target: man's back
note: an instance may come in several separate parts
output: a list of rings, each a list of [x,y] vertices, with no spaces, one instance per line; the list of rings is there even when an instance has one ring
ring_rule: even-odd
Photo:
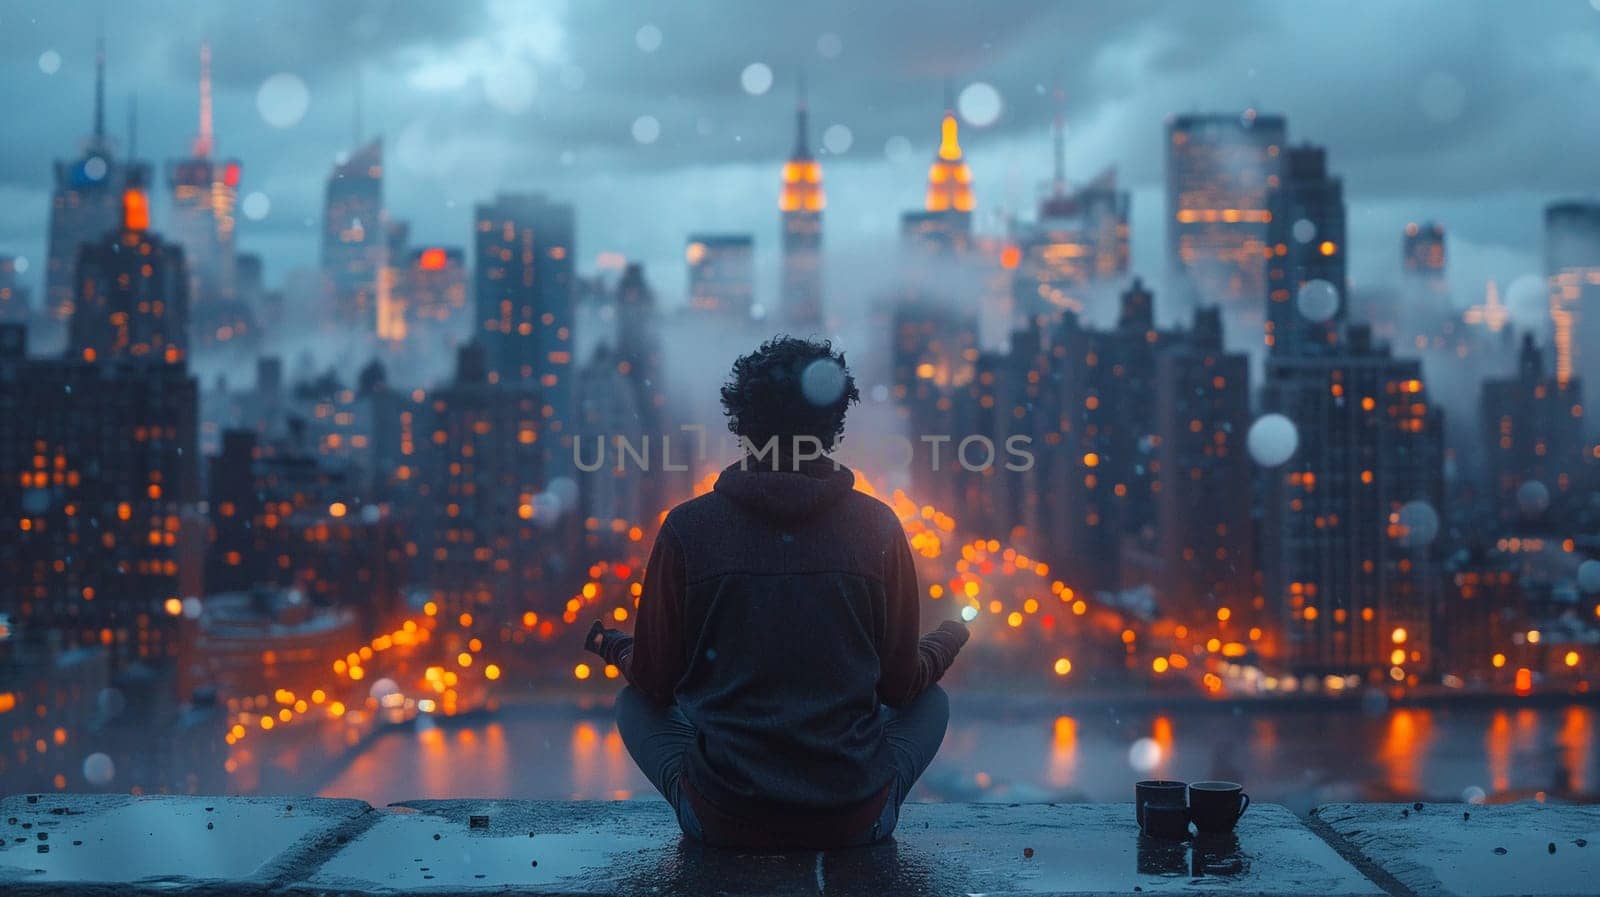
[[[685,568],[685,670],[675,689],[678,704],[703,735],[689,759],[689,781],[697,792],[726,811],[776,807],[800,811],[851,808],[881,792],[890,777],[879,715],[880,654],[891,613],[905,614],[885,586],[894,579],[896,539],[903,541],[898,522],[886,505],[853,489],[853,474],[824,460],[797,472],[728,469],[712,492],[677,507],[664,524],[677,540]]]

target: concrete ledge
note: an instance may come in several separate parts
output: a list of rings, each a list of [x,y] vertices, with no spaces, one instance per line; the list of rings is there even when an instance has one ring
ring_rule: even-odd
[[[1320,807],[1314,812],[1313,828],[1320,822],[1350,846],[1356,866],[1369,867],[1380,882],[1390,877],[1404,892],[1422,897],[1499,897],[1519,894],[1534,897],[1590,897],[1600,893],[1600,806],[1506,805],[1429,804],[1337,804]]]
[[[776,854],[712,850],[684,841],[663,801],[555,804],[502,801],[424,801],[399,805],[333,857],[296,890],[364,894],[410,891],[643,894],[1120,894],[1184,890],[1194,886],[1222,894],[1380,895],[1384,894],[1281,807],[1265,805],[1251,809],[1235,837],[1191,845],[1140,840],[1130,805],[908,804],[894,842],[863,849]]]
[[[296,798],[40,795],[0,799],[0,893],[19,896],[31,894],[127,894],[130,890],[190,894],[233,894],[266,892],[305,875],[364,829],[375,812],[363,801]]]
[[[1331,805],[1304,822],[1277,805],[1253,805],[1232,837],[1173,843],[1142,839],[1127,804],[908,804],[895,840],[865,849],[767,854],[707,849],[681,838],[667,806],[659,800],[614,803],[471,800],[417,801],[376,810],[357,800],[39,795],[0,799],[0,893],[7,895],[334,895],[423,894],[632,895],[1080,895],[1193,892],[1227,895],[1377,897],[1595,894],[1600,877],[1600,809],[1527,805],[1506,807]]]

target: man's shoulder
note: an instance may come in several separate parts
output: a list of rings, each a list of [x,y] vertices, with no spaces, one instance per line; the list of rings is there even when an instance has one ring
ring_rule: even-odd
[[[842,497],[839,503],[839,511],[855,517],[878,528],[897,530],[901,527],[899,516],[887,503],[876,497],[860,490],[852,489],[848,494]]]
[[[853,524],[852,530],[894,534],[901,531],[902,525],[898,514],[886,502],[859,490],[853,489],[841,496],[829,515],[835,521],[843,520]],[[737,513],[737,504],[726,496],[713,490],[677,504],[666,514],[664,526],[678,536],[709,525],[721,525]]]
[[[681,502],[669,510],[663,523],[669,528],[676,529],[691,525],[710,518],[726,515],[733,504],[713,490]]]

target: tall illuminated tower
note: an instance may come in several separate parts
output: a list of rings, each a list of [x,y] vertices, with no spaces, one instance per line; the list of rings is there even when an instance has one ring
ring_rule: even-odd
[[[540,409],[548,430],[559,438],[571,418],[575,307],[574,260],[575,213],[572,206],[552,201],[542,194],[504,193],[475,208],[474,301],[490,381],[538,388],[548,410]]]
[[[1011,237],[1020,252],[1012,285],[1014,317],[1017,323],[1052,317],[1064,309],[1083,314],[1093,296],[1105,294],[1096,287],[1121,280],[1128,274],[1130,197],[1127,191],[1118,188],[1115,168],[1108,168],[1082,187],[1069,188],[1065,176],[1064,143],[1065,123],[1059,90],[1057,112],[1052,130],[1054,163],[1049,192],[1039,202],[1036,222],[1013,225]]]
[[[970,169],[965,162],[959,142],[959,127],[953,106],[948,102],[941,121],[940,142],[934,162],[930,166],[925,206],[927,211],[959,213],[969,218],[974,206]]]
[[[685,254],[688,271],[689,307],[698,313],[719,315],[738,321],[747,321],[751,318],[754,292],[754,238],[748,234],[697,234],[688,235]],[[808,318],[789,318],[785,309],[785,323],[805,324]],[[808,319],[813,323],[821,323],[819,317]]]
[[[1328,172],[1325,148],[1305,144],[1287,149],[1279,186],[1268,192],[1267,205],[1271,218],[1266,228],[1269,257],[1266,262],[1267,313],[1265,339],[1274,354],[1302,354],[1328,351],[1336,342],[1348,308],[1346,213],[1341,180]]]
[[[940,142],[929,170],[924,210],[920,212],[907,212],[902,217],[902,244],[936,254],[964,252],[971,244],[971,214],[975,206],[971,182],[971,170],[965,162],[959,140],[959,125],[955,114],[953,97],[947,92],[946,105],[940,127]]]
[[[58,349],[74,309],[77,289],[75,272],[79,247],[97,241],[120,226],[122,217],[123,166],[115,157],[104,127],[105,57],[103,46],[97,50],[93,129],[78,158],[54,162],[54,183],[49,222],[43,322],[49,326],[42,342]]]
[[[808,107],[802,83],[796,110],[796,138],[793,153],[783,168],[779,203],[782,219],[782,237],[783,255],[780,312],[783,322],[792,327],[815,327],[821,325],[823,316],[821,245],[822,241],[822,212],[825,206],[821,167],[810,151],[808,139]]]
[[[236,293],[235,210],[242,166],[236,159],[213,159],[212,101],[209,44],[202,43],[200,50],[199,129],[190,157],[169,162],[167,171],[173,206],[172,235],[183,248],[188,259],[195,303],[199,308],[210,302],[233,299]]]
[[[129,170],[122,199],[123,215],[120,227],[81,247],[76,267],[79,290],[70,324],[70,356],[87,362],[124,360],[182,364],[188,353],[189,279],[184,250],[150,231],[150,200],[142,170]]]
[[[1592,384],[1600,381],[1600,349],[1589,348],[1600,345],[1600,202],[1576,200],[1552,203],[1546,207],[1544,215],[1544,246],[1545,272],[1548,280],[1550,311],[1554,332],[1556,380],[1563,385],[1577,376]]]
[[[388,236],[383,217],[383,150],[381,140],[374,139],[337,164],[329,175],[326,186],[321,256],[322,268],[330,290],[331,322],[338,327],[368,334],[378,328],[378,280],[386,261]]]
[[[1434,221],[1420,223],[1412,222],[1407,224],[1404,230],[1402,246],[1402,263],[1407,280],[1435,298],[1448,298],[1447,262],[1444,225]]]
[[[1280,115],[1261,115],[1249,108],[1243,114],[1181,115],[1168,121],[1166,151],[1168,264],[1187,301],[1222,305],[1253,323],[1266,292],[1267,226],[1272,217],[1267,205],[1269,191],[1278,188],[1287,121]]]

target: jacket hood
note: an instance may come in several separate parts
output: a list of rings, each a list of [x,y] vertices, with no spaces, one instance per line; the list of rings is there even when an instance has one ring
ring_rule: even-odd
[[[771,460],[748,459],[744,462],[736,462],[723,470],[714,487],[715,491],[760,517],[777,520],[798,520],[812,517],[830,508],[853,489],[855,476],[849,468],[835,465],[832,459],[826,457],[792,464],[786,461],[773,470]]]

